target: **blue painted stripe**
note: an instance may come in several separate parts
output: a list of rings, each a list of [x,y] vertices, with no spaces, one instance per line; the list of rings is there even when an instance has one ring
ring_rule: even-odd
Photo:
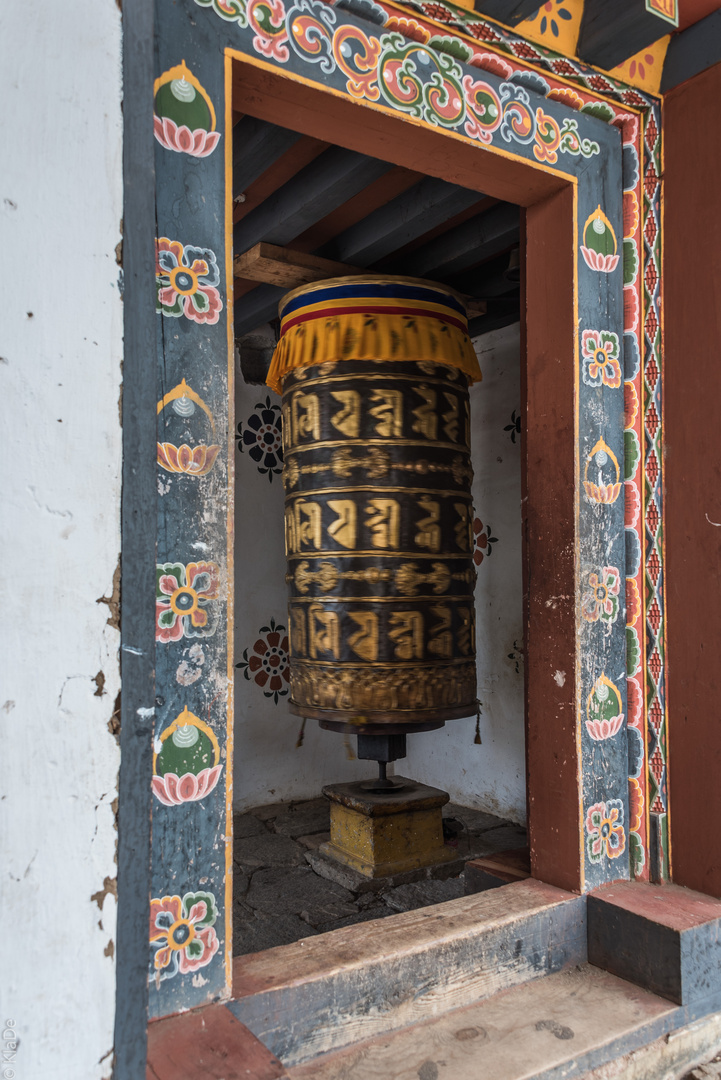
[[[466,312],[461,302],[451,295],[442,291],[398,282],[367,283],[339,285],[305,292],[297,296],[281,307],[279,314],[283,317],[301,308],[327,300],[338,300],[358,298],[363,299],[391,298],[415,300],[445,305],[466,317]]]

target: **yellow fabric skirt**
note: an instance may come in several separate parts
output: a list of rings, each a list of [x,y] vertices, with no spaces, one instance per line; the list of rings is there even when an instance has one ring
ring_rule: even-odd
[[[451,289],[423,280],[371,276],[334,279],[305,286],[286,295],[280,303],[281,333],[266,380],[269,387],[280,394],[285,375],[290,371],[312,365],[353,359],[383,361],[421,361],[439,363],[459,369],[473,382],[481,379],[480,367],[468,334],[468,324],[462,300]]]

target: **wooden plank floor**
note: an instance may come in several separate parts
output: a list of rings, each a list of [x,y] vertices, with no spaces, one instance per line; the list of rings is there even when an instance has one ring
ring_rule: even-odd
[[[613,1058],[662,1033],[676,1011],[675,1005],[588,964],[507,990],[481,1002],[326,1055],[288,1069],[289,1080],[542,1080],[576,1076],[607,1059]]]

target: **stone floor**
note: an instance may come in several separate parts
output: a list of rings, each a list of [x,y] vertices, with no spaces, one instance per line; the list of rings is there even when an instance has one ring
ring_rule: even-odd
[[[332,865],[317,853],[321,843],[329,838],[329,804],[325,797],[308,801],[274,804],[257,807],[234,817],[234,955],[259,951],[356,923],[457,898],[465,894],[463,865],[469,859],[527,845],[525,830],[510,822],[476,810],[448,803],[444,810],[444,836],[458,857],[440,866],[384,881],[370,881],[355,873]]]

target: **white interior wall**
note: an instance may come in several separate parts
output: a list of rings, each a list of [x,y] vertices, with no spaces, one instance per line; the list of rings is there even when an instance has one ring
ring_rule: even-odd
[[[524,823],[525,795],[520,488],[520,444],[504,428],[520,410],[520,328],[516,325],[485,336],[477,344],[484,380],[471,390],[473,432],[474,500],[477,515],[498,539],[479,564],[476,595],[479,698],[482,703],[481,746],[474,745],[475,719],[451,721],[441,731],[417,734],[408,738],[409,758],[397,763],[397,771],[449,791],[453,800]],[[237,512],[236,527],[236,659],[245,665],[254,656],[256,641],[268,643],[270,619],[287,628],[282,483],[280,473],[260,472],[270,463],[264,452],[256,461],[250,453],[279,423],[279,398],[264,387],[247,385],[238,371],[235,415],[248,439],[236,457]],[[372,763],[349,759],[343,736],[321,730],[315,720],[306,723],[303,747],[295,748],[301,721],[288,712],[287,682],[276,699],[270,693],[270,679],[260,686],[255,677],[266,671],[256,659],[256,672],[243,665],[236,676],[234,802],[237,810],[269,802],[317,797],[323,784],[367,777],[373,773]],[[247,422],[254,413],[260,422]]]
[[[513,414],[520,415],[520,325],[516,324],[475,339],[483,380],[471,388],[473,496],[476,519],[484,526],[478,535],[497,537],[490,550],[480,548],[476,592],[476,637],[481,746],[474,743],[476,718],[449,721],[443,729],[408,738],[408,759],[398,763],[399,770],[416,779],[448,790],[453,801],[525,824],[526,813],[521,520],[521,469],[520,436],[513,432]]]
[[[2,619],[0,626],[0,901],[4,929],[0,939],[0,1021],[17,1033],[17,1050],[3,1037],[3,1077],[19,1080],[87,1080],[111,1076],[113,1042],[116,844],[115,815],[119,750],[109,727],[119,689],[118,631],[107,622],[111,609],[99,599],[111,596],[119,552],[120,450],[119,402],[122,352],[122,306],[115,253],[122,214],[120,11],[116,0],[77,0],[71,6],[40,0],[36,4],[0,4],[0,147],[0,218],[4,254],[0,266],[4,302],[0,326],[0,392],[3,408],[4,461],[0,523]]]

